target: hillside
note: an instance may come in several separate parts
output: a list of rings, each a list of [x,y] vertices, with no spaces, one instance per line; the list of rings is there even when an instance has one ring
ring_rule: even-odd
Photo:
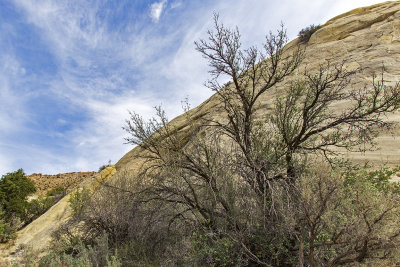
[[[44,250],[50,243],[52,233],[61,225],[71,217],[72,213],[69,202],[71,193],[75,192],[81,188],[94,188],[98,187],[98,181],[104,181],[111,177],[115,172],[114,166],[106,167],[101,173],[91,172],[69,173],[58,175],[42,175],[34,174],[29,176],[32,180],[32,176],[34,176],[34,181],[46,185],[47,180],[56,179],[56,181],[49,182],[50,186],[54,185],[59,186],[65,186],[72,190],[71,192],[60,200],[45,213],[17,233],[17,239],[11,244],[7,244],[0,246],[0,267],[3,264],[13,262],[20,256],[18,249],[27,245],[39,250]],[[76,178],[72,180],[76,183],[73,187],[70,183],[67,184],[62,178]],[[43,192],[47,191],[43,185]],[[62,180],[57,181],[57,177]]]
[[[352,86],[362,87],[370,84],[374,73],[379,73],[384,65],[385,70],[384,77],[388,82],[393,83],[400,81],[400,1],[393,1],[353,10],[329,20],[314,34],[306,45],[299,44],[305,48],[305,56],[297,70],[302,71],[306,68],[311,71],[328,62],[333,64],[345,61],[344,68],[348,70],[363,69],[351,81]],[[14,247],[4,253],[15,252],[20,245],[30,245],[40,249],[45,249],[50,239],[51,234],[60,224],[71,216],[71,211],[68,205],[68,195],[42,216],[20,231]],[[393,132],[382,131],[377,139],[379,150],[363,153],[346,153],[347,157],[357,162],[367,161],[376,164],[387,164],[393,166],[400,164],[400,128],[396,127]],[[190,141],[189,125],[199,123],[204,118],[216,120],[223,120],[222,115],[218,112],[220,104],[216,96],[212,96],[202,104],[171,121],[170,124],[179,129],[178,133]],[[119,160],[115,167],[116,171],[115,177],[127,174],[133,178],[144,160],[138,156],[143,152],[137,146]],[[267,113],[273,102],[274,96],[296,76],[292,76],[278,84],[272,91],[262,95],[257,113],[261,115]],[[84,180],[93,174],[76,174],[75,185],[82,181],[81,186],[87,183],[93,185],[97,179]],[[108,168],[97,176],[98,179],[107,179],[115,173],[114,168]],[[296,39],[286,45],[285,51],[289,53],[297,47],[300,40]],[[41,177],[41,184],[51,180],[51,186],[56,186],[58,177]],[[388,116],[387,120],[400,123],[400,114],[397,112]],[[31,179],[38,179],[39,175],[33,175]]]
[[[45,195],[48,190],[54,189],[58,187],[62,187],[68,190],[72,189],[79,185],[83,181],[96,174],[96,172],[72,172],[68,173],[63,173],[52,175],[48,175],[39,173],[35,173],[26,176],[34,182],[37,192],[34,194],[39,195]]]

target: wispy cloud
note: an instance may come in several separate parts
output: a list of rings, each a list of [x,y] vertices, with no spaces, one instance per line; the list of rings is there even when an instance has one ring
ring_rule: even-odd
[[[167,0],[161,0],[163,1],[153,3],[150,7],[150,16],[154,22],[158,22],[162,13],[167,2]]]

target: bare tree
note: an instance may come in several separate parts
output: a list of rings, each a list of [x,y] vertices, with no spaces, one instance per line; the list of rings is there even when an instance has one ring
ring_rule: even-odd
[[[194,124],[184,131],[169,124],[163,109],[157,108],[157,117],[147,122],[133,112],[125,128],[131,135],[127,141],[143,148],[142,156],[146,161],[140,176],[153,182],[147,192],[148,199],[174,204],[170,224],[180,220],[189,221],[211,236],[225,237],[235,244],[234,253],[252,263],[263,265],[291,265],[297,250],[301,229],[305,229],[300,221],[287,223],[288,210],[294,213],[301,202],[303,193],[298,187],[297,182],[308,168],[307,158],[311,155],[316,156],[322,154],[328,160],[336,147],[347,149],[367,149],[377,134],[375,126],[389,128],[393,125],[383,119],[386,114],[397,109],[400,103],[400,85],[387,86],[382,76],[378,82],[375,78],[371,87],[351,88],[351,79],[356,72],[345,71],[342,64],[322,66],[315,72],[305,72],[287,86],[276,100],[271,113],[260,119],[255,116],[259,98],[292,73],[300,63],[302,56],[300,48],[289,54],[284,48],[287,37],[282,27],[275,36],[271,32],[267,37],[262,52],[254,47],[242,51],[239,31],[225,28],[214,15],[214,31],[208,31],[208,39],[196,42],[197,49],[209,62],[212,79],[205,84],[216,92],[227,120],[220,121],[205,119],[202,124]],[[217,80],[223,75],[229,77],[231,82],[222,86]],[[318,204],[324,206],[325,197],[316,200]],[[334,106],[340,103],[346,103],[340,111]],[[309,258],[312,265],[313,251],[309,250]],[[306,244],[313,247],[313,238]],[[343,261],[336,259],[335,264]]]
[[[342,64],[323,66],[315,73],[304,72],[304,78],[293,83],[282,96],[277,99],[275,109],[269,123],[278,133],[285,148],[285,156],[288,178],[295,177],[295,170],[293,164],[293,157],[297,154],[307,154],[321,152],[326,156],[334,154],[334,148],[364,151],[371,148],[374,139],[377,135],[379,130],[392,128],[393,123],[384,119],[387,114],[398,109],[400,105],[400,87],[399,82],[393,86],[386,86],[382,72],[379,80],[374,77],[372,85],[361,88],[352,87],[351,80],[356,72],[344,70]],[[337,106],[342,103],[342,107]]]

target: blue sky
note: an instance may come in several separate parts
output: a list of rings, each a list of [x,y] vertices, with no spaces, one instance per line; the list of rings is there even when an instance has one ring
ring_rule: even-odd
[[[128,117],[128,110],[136,111],[148,119],[153,113],[152,107],[161,104],[171,119],[181,113],[181,100],[187,97],[193,107],[207,99],[212,93],[202,85],[208,76],[206,61],[195,51],[193,42],[205,37],[206,32],[211,26],[213,12],[217,12],[226,26],[238,26],[242,34],[244,46],[261,44],[268,31],[277,29],[281,21],[286,25],[290,39],[294,38],[300,29],[311,24],[322,24],[332,17],[357,7],[383,2],[370,0],[329,0],[307,1],[283,0],[279,1],[263,0],[118,0],[109,1],[41,0],[0,0],[0,175],[21,168],[28,174],[36,172],[52,174],[63,172],[96,170],[110,159],[114,163],[133,147],[124,144],[125,133],[121,128]]]

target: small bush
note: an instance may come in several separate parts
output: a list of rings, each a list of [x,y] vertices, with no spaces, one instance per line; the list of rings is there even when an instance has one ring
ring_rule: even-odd
[[[65,245],[63,240],[59,240],[54,246],[49,254],[39,259],[38,266],[97,266],[118,267],[122,266],[121,260],[117,252],[110,248],[108,243],[109,241],[107,235],[103,234],[96,238],[93,246],[85,245],[82,240],[77,240],[72,249],[65,251]],[[23,258],[24,261],[29,262],[33,251],[27,250],[27,253],[24,253]]]
[[[1,209],[1,206],[0,208],[0,243],[5,243],[15,238],[15,233],[17,229],[16,228],[12,222],[4,220],[4,213]]]
[[[36,199],[34,199],[29,202],[27,206],[27,212],[25,217],[24,220],[25,225],[31,222],[43,214],[56,203],[53,197],[46,197],[40,196]]]
[[[111,159],[110,161],[109,159],[108,164],[104,164],[101,166],[99,168],[98,172],[100,172],[106,168],[111,165]]]
[[[71,195],[69,201],[71,207],[75,215],[79,215],[82,211],[86,202],[89,200],[90,194],[90,190],[89,190],[85,188],[80,188],[75,191],[76,192],[71,193]]]
[[[63,187],[63,186],[59,186],[50,190],[46,193],[46,196],[49,196],[56,197],[61,195],[64,196],[66,195],[66,188]]]
[[[302,29],[298,34],[300,41],[301,42],[305,43],[308,42],[314,32],[316,32],[322,26],[318,25],[313,25],[313,24],[307,27]]]
[[[192,242],[194,253],[194,258],[197,264],[207,266],[237,266],[241,257],[237,254],[237,249],[235,249],[236,244],[231,240],[225,237],[221,238],[205,234],[199,234],[195,232],[192,235]]]

